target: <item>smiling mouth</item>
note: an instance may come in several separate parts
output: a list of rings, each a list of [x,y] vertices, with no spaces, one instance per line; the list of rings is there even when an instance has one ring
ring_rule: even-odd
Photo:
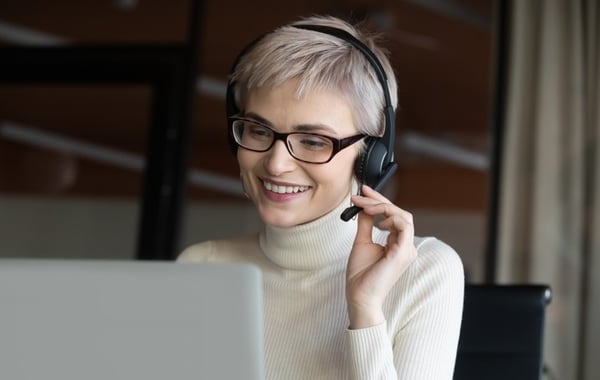
[[[309,186],[289,186],[277,185],[269,182],[263,181],[263,185],[265,189],[279,194],[285,194],[300,193],[305,191],[309,189],[311,187]]]

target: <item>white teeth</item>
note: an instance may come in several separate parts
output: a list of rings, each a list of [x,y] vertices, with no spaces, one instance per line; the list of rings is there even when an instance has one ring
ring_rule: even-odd
[[[296,193],[305,191],[310,187],[304,186],[281,186],[277,185],[267,182],[263,182],[264,187],[268,190],[277,193],[281,194],[290,193]]]

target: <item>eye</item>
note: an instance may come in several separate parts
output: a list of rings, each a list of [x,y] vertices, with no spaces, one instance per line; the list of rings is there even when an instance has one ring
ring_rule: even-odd
[[[331,141],[321,136],[316,135],[304,134],[295,135],[295,139],[301,148],[306,150],[317,151],[330,150],[332,145]]]
[[[245,127],[249,136],[250,137],[254,139],[261,140],[267,140],[271,139],[273,134],[272,131],[265,127],[259,125],[248,123],[247,123]]]

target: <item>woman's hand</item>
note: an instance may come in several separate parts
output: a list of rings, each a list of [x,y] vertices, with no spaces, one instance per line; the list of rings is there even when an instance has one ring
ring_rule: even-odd
[[[363,209],[358,216],[358,230],[349,259],[346,274],[346,295],[351,329],[370,327],[384,322],[385,318],[382,309],[383,303],[390,289],[398,280],[408,267],[416,258],[417,252],[413,242],[414,232],[412,215],[396,206],[381,194],[367,186],[363,185],[362,190],[362,196],[352,196],[352,202]],[[383,216],[378,228],[390,231],[385,247],[373,242],[372,236],[375,216]]]

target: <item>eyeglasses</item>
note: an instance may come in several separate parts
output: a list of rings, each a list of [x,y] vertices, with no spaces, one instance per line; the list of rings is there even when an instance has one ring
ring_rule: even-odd
[[[231,126],[234,139],[239,146],[248,150],[256,152],[265,152],[271,149],[275,142],[278,140],[284,141],[288,151],[291,156],[300,161],[308,163],[322,164],[329,162],[337,153],[367,136],[362,133],[341,139],[337,139],[332,137],[318,134],[302,132],[280,133],[273,130],[273,129],[254,120],[238,117],[231,117]]]

